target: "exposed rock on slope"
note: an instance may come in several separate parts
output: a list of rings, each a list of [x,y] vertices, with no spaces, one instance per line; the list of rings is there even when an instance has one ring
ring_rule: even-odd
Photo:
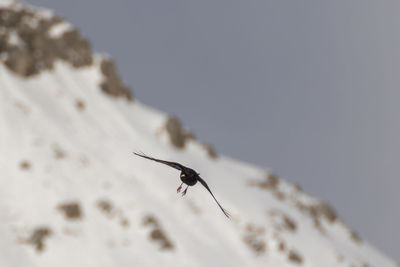
[[[0,49],[1,59],[8,68],[20,76],[28,77],[39,73],[43,70],[52,70],[55,60],[60,59],[65,61],[75,67],[81,67],[91,65],[93,60],[89,43],[81,35],[78,30],[72,27],[66,27],[67,23],[62,19],[48,12],[39,12],[20,7],[20,5],[14,5],[13,8],[0,8]]]
[[[89,42],[81,35],[79,31],[66,21],[47,10],[35,9],[30,9],[19,4],[15,3],[7,7],[0,7],[0,61],[11,71],[23,77],[28,77],[39,74],[42,70],[52,70],[56,61],[61,60],[76,68],[85,67],[89,66],[93,64],[93,57],[91,48]],[[131,89],[124,85],[116,71],[114,62],[111,59],[105,58],[101,60],[100,69],[104,76],[103,80],[100,84],[102,91],[114,97],[124,97],[129,100],[133,99]]]
[[[189,132],[190,131],[185,130],[180,121],[177,117],[173,116],[170,116],[167,120],[165,126],[165,130],[167,131],[171,144],[180,149],[183,149],[188,141],[194,139],[194,137],[193,133]]]
[[[132,93],[130,89],[122,83],[120,78],[116,70],[116,67],[114,61],[110,59],[102,59],[100,67],[102,74],[103,72],[104,78],[100,85],[102,91],[114,97],[124,97],[129,100],[132,100]]]

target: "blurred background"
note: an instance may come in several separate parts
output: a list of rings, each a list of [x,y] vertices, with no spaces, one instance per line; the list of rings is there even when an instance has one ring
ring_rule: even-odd
[[[157,1],[53,0],[28,0],[30,4],[49,7],[81,29],[91,42],[96,51],[109,53],[116,61],[121,75],[133,88],[135,97],[148,105],[178,116],[189,129],[195,132],[199,140],[211,143],[223,154],[269,168],[283,178],[299,184],[308,192],[330,202],[347,224],[358,231],[361,237],[370,241],[396,260],[400,260],[398,246],[400,239],[397,228],[400,224],[398,167],[400,163],[400,104],[400,50],[399,17],[400,2],[360,0],[356,1],[290,1],[184,0]]]

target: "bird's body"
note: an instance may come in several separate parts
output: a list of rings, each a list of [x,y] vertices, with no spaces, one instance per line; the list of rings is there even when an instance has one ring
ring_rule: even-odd
[[[185,171],[182,171],[181,174],[180,178],[182,182],[190,186],[194,186],[197,182],[198,180],[197,176],[198,176],[197,172],[190,168],[185,167]]]
[[[230,216],[228,212],[223,208],[222,207],[216,199],[205,181],[200,177],[199,173],[192,169],[175,162],[167,161],[162,160],[150,157],[143,154],[134,153],[135,155],[151,160],[164,164],[181,171],[180,178],[182,182],[182,184],[178,187],[177,192],[180,192],[183,183],[187,185],[187,187],[182,193],[182,195],[185,195],[189,186],[193,186],[198,182],[199,182],[207,189],[214,199],[224,214],[229,218]]]

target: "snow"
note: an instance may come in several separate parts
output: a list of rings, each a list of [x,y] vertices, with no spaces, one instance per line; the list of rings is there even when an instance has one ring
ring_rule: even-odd
[[[8,7],[12,5],[15,1],[13,0],[0,0],[0,8]]]
[[[10,34],[8,41],[9,44],[11,45],[18,46],[22,44],[23,43],[18,35],[15,31],[11,31]]]
[[[352,239],[350,229],[338,219],[332,222],[299,206],[319,205],[320,201],[280,178],[273,186],[265,184],[268,171],[256,166],[220,155],[217,159],[210,159],[200,143],[191,141],[184,150],[178,150],[169,143],[165,131],[161,131],[168,115],[136,101],[111,98],[100,91],[99,84],[102,78],[99,68],[100,57],[96,56],[94,66],[76,69],[62,62],[56,62],[54,70],[46,71],[29,79],[19,78],[1,64],[0,69],[0,169],[0,266],[66,267],[71,266],[271,266],[279,267],[298,266],[397,266],[394,262],[365,241],[357,242]],[[218,200],[233,216],[230,220],[225,217],[207,191],[200,185],[190,187],[185,197],[176,194],[176,187],[180,184],[178,171],[167,166],[135,156],[132,151],[141,151],[158,158],[179,162],[200,172]],[[50,230],[50,234],[44,239],[44,248],[39,251],[30,243],[32,232],[39,227]],[[81,217],[74,220],[66,218],[58,206],[68,202],[77,203],[82,211]],[[65,32],[70,27],[63,23],[51,30],[54,37]],[[300,255],[300,264],[288,259],[290,253]],[[159,249],[166,240],[172,244],[172,250]],[[143,223],[148,216],[156,220],[156,224]],[[108,209],[99,207],[100,202],[109,204]],[[77,108],[77,100],[85,105]],[[155,230],[164,234],[155,236]]]
[[[60,37],[66,32],[71,31],[74,29],[72,25],[68,22],[64,21],[54,25],[50,28],[48,33],[50,37],[56,39]]]

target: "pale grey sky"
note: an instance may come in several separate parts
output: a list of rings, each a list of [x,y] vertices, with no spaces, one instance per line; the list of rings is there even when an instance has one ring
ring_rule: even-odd
[[[201,140],[215,144],[219,152],[270,168],[279,175],[302,186],[307,191],[332,203],[344,220],[365,238],[399,261],[400,225],[399,193],[400,137],[400,33],[400,1],[344,0],[331,1],[233,0],[148,0],[144,1],[102,0],[28,0],[32,4],[49,7],[79,27],[92,43],[95,50],[108,53],[116,60],[122,77],[133,87],[135,96],[144,103],[178,116]]]

